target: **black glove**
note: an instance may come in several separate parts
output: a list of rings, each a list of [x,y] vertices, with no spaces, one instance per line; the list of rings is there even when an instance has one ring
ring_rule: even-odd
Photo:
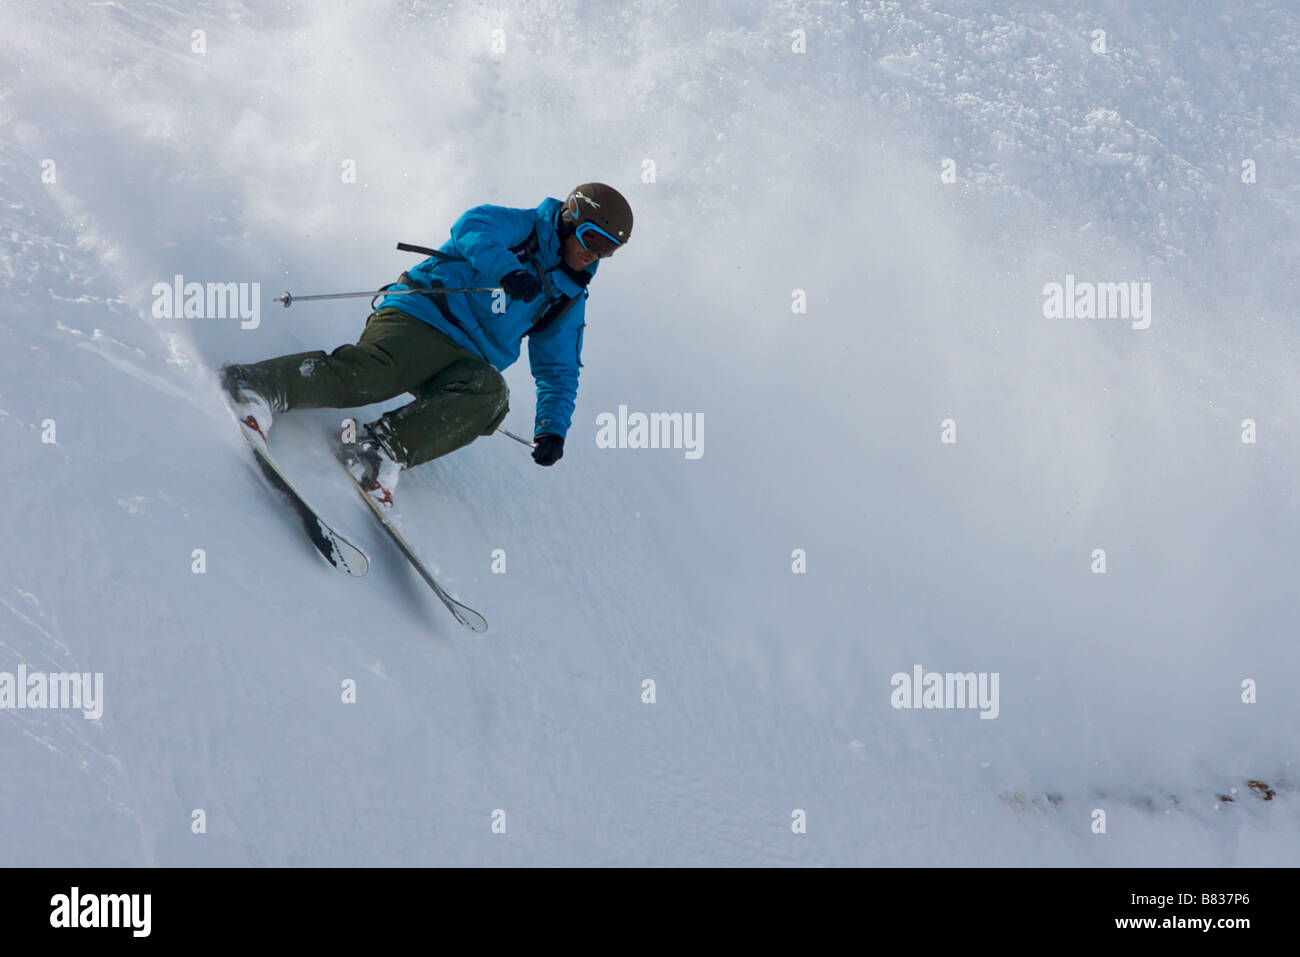
[[[562,457],[564,441],[563,437],[553,434],[545,434],[534,437],[536,444],[532,456],[536,463],[543,466],[551,466]]]
[[[520,300],[526,303],[536,298],[542,292],[542,284],[533,274],[525,270],[520,269],[511,272],[502,277],[499,282],[500,286],[510,298]]]

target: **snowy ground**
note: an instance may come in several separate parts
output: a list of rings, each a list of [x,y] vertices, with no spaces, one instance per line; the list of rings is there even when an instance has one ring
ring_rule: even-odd
[[[0,710],[0,859],[11,864],[1285,865],[1300,862],[1297,442],[1296,416],[1300,17],[1287,2],[993,3],[262,4],[0,3],[0,471],[12,493],[0,510],[0,671],[103,673],[103,717],[51,709]],[[635,237],[592,284],[580,401],[562,463],[542,471],[510,439],[491,437],[402,479],[405,528],[451,590],[492,622],[485,637],[459,628],[374,528],[321,441],[346,413],[297,413],[276,423],[271,449],[311,500],[373,557],[369,576],[351,581],[323,564],[257,475],[214,389],[214,366],[354,341],[367,310],[362,300],[279,308],[272,296],[377,287],[414,262],[394,242],[438,244],[459,212],[481,201],[528,207],[593,178],[624,188],[637,214]],[[969,709],[894,709],[890,679],[915,667],[999,675],[997,718]],[[596,416],[620,408],[704,415],[704,452],[597,448]],[[193,282],[261,282],[260,320],[152,318],[153,286],[178,274]],[[1044,318],[1044,286],[1149,281],[1152,320]],[[512,431],[532,428],[527,362],[510,369]]]

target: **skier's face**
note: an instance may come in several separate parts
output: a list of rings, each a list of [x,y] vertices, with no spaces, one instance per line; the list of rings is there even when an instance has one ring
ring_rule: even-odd
[[[578,271],[584,269],[598,258],[597,254],[583,247],[575,235],[569,235],[564,243],[563,256],[566,264],[571,269]]]

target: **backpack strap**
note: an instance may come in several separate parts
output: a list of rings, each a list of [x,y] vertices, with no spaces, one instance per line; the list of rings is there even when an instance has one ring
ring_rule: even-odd
[[[524,241],[511,247],[510,251],[520,260],[533,258],[540,249],[540,242],[535,228]],[[464,257],[450,254],[437,250],[417,245],[399,242],[396,247],[400,251],[415,252],[444,261],[466,261]]]
[[[572,307],[576,302],[578,297],[561,296],[530,328],[526,334],[530,337],[540,333],[563,317]],[[561,267],[570,278],[582,288],[582,297],[587,297],[586,288],[592,278],[591,274],[585,271],[576,271],[569,268],[562,260]]]

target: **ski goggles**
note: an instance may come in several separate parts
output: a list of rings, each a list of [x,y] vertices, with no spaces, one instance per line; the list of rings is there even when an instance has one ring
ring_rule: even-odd
[[[612,255],[622,244],[618,239],[592,222],[579,223],[575,230],[575,235],[583,248],[595,253],[602,259]]]

